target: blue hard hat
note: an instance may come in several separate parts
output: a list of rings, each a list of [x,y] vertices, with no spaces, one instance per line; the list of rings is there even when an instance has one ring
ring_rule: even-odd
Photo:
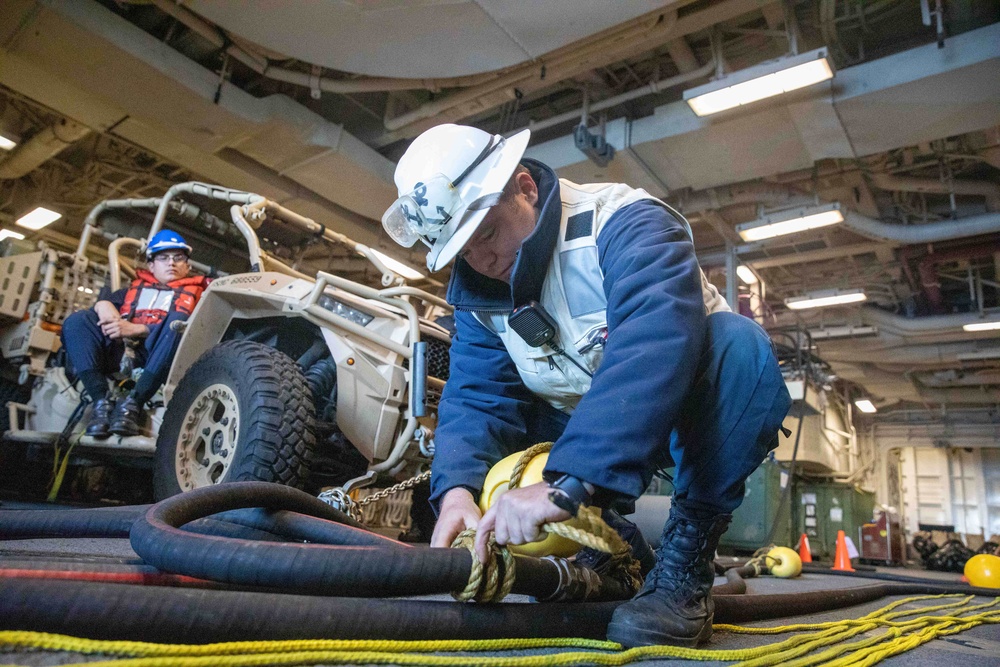
[[[148,260],[156,254],[162,251],[174,249],[184,250],[187,254],[191,253],[192,249],[178,233],[170,230],[162,230],[152,237],[146,249],[146,255]]]

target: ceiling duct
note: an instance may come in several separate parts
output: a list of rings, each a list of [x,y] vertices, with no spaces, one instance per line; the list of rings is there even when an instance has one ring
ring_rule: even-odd
[[[883,190],[909,192],[982,196],[986,199],[986,203],[988,211],[1000,211],[1000,184],[984,181],[952,180],[941,180],[929,178],[900,177],[887,174],[871,174],[870,178],[873,185]]]
[[[964,218],[960,220],[949,220],[933,223],[906,225],[882,222],[853,212],[847,212],[843,225],[864,236],[879,241],[890,241],[902,245],[925,244],[976,236],[1000,232],[1000,214],[992,213]]]
[[[267,59],[233,43],[223,32],[176,2],[169,0],[151,0],[155,6],[183,24],[218,48],[225,49],[226,53],[264,77],[326,92],[341,94],[419,89],[438,90],[449,81],[436,81],[432,79],[403,79],[366,77],[354,79],[334,79],[270,65]]]
[[[555,81],[564,80],[634,55],[739,16],[759,7],[760,3],[743,0],[727,0],[678,18],[676,6],[616,27],[571,45],[548,53],[536,60],[511,69],[492,81],[442,97],[398,116],[385,119],[384,124],[389,133],[380,139],[379,143],[415,136],[428,127],[445,122],[453,122],[491,109],[515,98],[515,89],[524,94],[545,88]]]
[[[85,126],[66,119],[62,119],[37,133],[28,140],[14,148],[0,163],[0,180],[21,178],[35,169],[51,158],[57,155],[66,148],[87,136],[92,131]]]
[[[843,226],[876,242],[846,246],[835,246],[803,252],[796,252],[775,256],[760,256],[760,250],[773,243],[773,239],[737,246],[735,250],[745,263],[759,269],[827,260],[848,255],[858,255],[882,251],[891,247],[934,243],[996,233],[1000,233],[1000,213],[991,213],[954,220],[949,220],[931,223],[907,225],[879,221],[852,211],[845,211]],[[705,253],[698,256],[704,266],[722,265],[725,259],[724,253]],[[721,207],[734,202],[732,198],[714,196],[707,200],[701,192],[699,206],[711,206],[713,198]],[[741,199],[751,199],[755,189],[749,189]],[[689,206],[685,205],[683,211],[690,214]],[[768,185],[761,193],[772,187]]]
[[[983,318],[977,313],[969,313],[908,318],[881,310],[877,308],[868,307],[860,310],[861,317],[864,323],[878,327],[880,331],[893,333],[906,338],[932,338],[938,339],[944,336],[961,340],[971,340],[994,337],[996,333],[988,331],[976,333],[962,330],[964,325],[982,322]]]
[[[662,105],[651,115],[634,119],[620,118],[607,122],[605,139],[620,151],[607,168],[598,168],[581,155],[569,135],[531,146],[525,155],[545,162],[561,176],[578,183],[614,181],[635,184],[661,196],[663,188],[650,183],[649,170],[674,192],[684,188],[699,190],[772,177],[798,170],[812,170],[818,161],[829,159],[851,159],[993,127],[1000,123],[1000,24],[994,24],[950,38],[941,50],[933,43],[839,70],[835,79],[785,96],[714,116],[698,118],[684,101]]]

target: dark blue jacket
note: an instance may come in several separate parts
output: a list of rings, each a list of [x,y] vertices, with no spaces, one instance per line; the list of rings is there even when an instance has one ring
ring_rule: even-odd
[[[523,159],[539,187],[539,217],[534,232],[522,243],[509,285],[483,276],[458,257],[446,297],[455,308],[456,333],[451,346],[450,376],[443,393],[436,432],[431,501],[436,505],[445,491],[458,486],[468,488],[477,498],[489,467],[501,458],[530,445],[565,425],[551,452],[545,472],[570,474],[598,486],[597,502],[632,501],[644,491],[656,469],[668,462],[669,436],[694,377],[707,323],[700,270],[686,226],[655,201],[643,201],[622,208],[606,222],[598,238],[598,257],[604,276],[609,333],[602,363],[594,375],[592,385],[571,416],[560,413],[527,390],[499,337],[474,318],[473,311],[510,312],[514,306],[538,299],[558,235],[561,213],[559,183],[552,169],[536,161]]]

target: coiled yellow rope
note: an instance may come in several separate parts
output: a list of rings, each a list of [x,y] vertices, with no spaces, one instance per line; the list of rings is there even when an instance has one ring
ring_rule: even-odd
[[[89,667],[185,667],[253,665],[380,664],[402,665],[508,667],[557,667],[586,664],[613,666],[660,658],[725,661],[738,661],[738,667],[803,667],[813,664],[827,667],[868,666],[942,636],[950,635],[986,623],[1000,623],[1000,609],[981,612],[1000,604],[1000,597],[983,604],[969,605],[972,596],[943,595],[914,597],[898,601],[858,619],[762,628],[718,624],[715,631],[749,634],[772,634],[817,630],[768,645],[747,649],[719,650],[658,646],[643,647],[622,651],[617,643],[580,639],[441,640],[433,641],[334,640],[303,640],[264,642],[238,642],[202,645],[179,645],[121,641],[98,641],[44,633],[0,631],[0,649],[36,649],[133,657],[125,659],[84,663]],[[530,656],[493,656],[473,655],[485,651],[546,650],[576,649]],[[927,600],[956,597],[964,599],[944,604],[894,611],[900,606]],[[843,641],[885,626],[886,632],[849,643]],[[950,610],[949,615],[936,616],[927,612]],[[895,620],[919,614],[916,618],[904,621]]]
[[[474,548],[475,530],[467,529],[459,533],[451,544],[453,548],[467,548],[472,555],[472,565],[469,582],[462,591],[453,592],[452,596],[458,601],[463,602],[474,600],[480,602],[498,602],[511,592],[515,580],[516,570],[514,557],[508,549],[499,547],[491,534],[488,543],[491,557],[487,563],[481,563]],[[483,573],[485,569],[486,575],[485,586],[483,582]]]

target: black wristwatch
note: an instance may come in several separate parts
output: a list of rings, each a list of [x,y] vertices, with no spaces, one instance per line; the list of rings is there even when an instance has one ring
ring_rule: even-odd
[[[549,501],[575,517],[581,505],[589,505],[594,490],[593,486],[571,475],[565,474],[548,483],[550,488],[548,495]]]

